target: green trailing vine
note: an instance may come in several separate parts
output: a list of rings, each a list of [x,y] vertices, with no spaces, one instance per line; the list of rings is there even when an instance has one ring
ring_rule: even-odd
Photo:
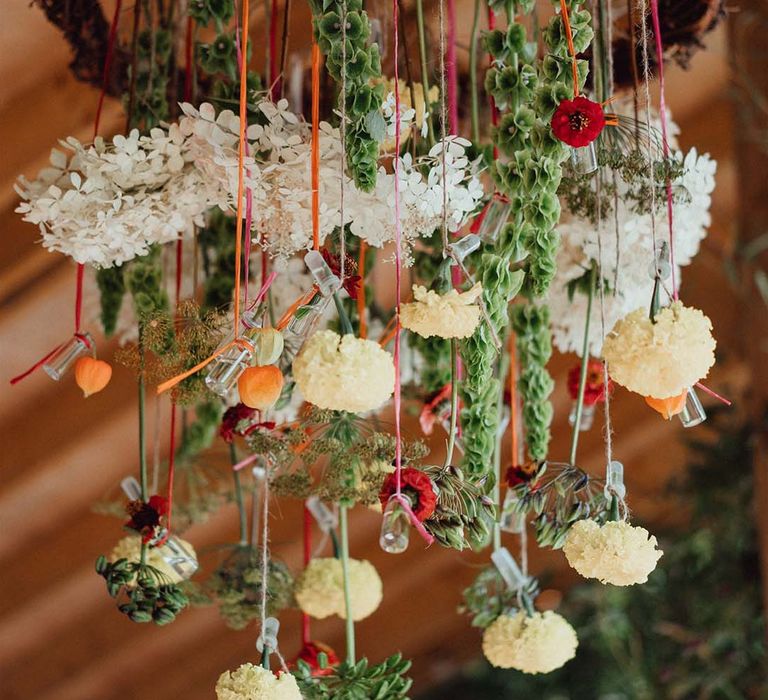
[[[348,0],[344,3],[334,0],[313,0],[315,37],[321,50],[326,57],[326,67],[333,79],[340,83],[342,79],[341,70],[344,65],[344,79],[346,86],[346,114],[348,121],[345,131],[345,141],[348,166],[357,187],[364,191],[372,191],[375,186],[378,169],[379,144],[384,139],[386,127],[384,119],[380,112],[384,88],[383,84],[375,81],[381,80],[381,65],[378,44],[369,44],[370,24],[361,0]],[[343,48],[341,18],[346,9],[346,52]],[[346,64],[342,59],[346,53]]]
[[[470,480],[486,479],[488,489],[493,485],[493,455],[499,418],[497,407],[498,394],[501,389],[499,379],[494,376],[497,355],[487,323],[482,322],[471,337],[460,344],[460,352],[465,368],[465,374],[460,393],[465,406],[461,414],[464,452],[464,465]],[[510,267],[511,253],[500,254],[487,252],[482,254],[477,262],[477,279],[482,283],[484,300],[488,313],[497,335],[501,335],[507,323],[507,310],[509,301],[518,293],[523,283],[524,273],[520,270],[512,271]]]
[[[530,460],[539,461],[546,459],[550,437],[550,426],[553,414],[553,409],[549,397],[554,387],[554,381],[546,369],[546,365],[552,353],[551,336],[549,329],[549,311],[547,307],[532,304],[514,306],[511,313],[512,328],[517,337],[518,354],[521,368],[519,383],[520,391],[523,401],[523,420],[525,427],[527,449]]]
[[[371,664],[364,658],[356,663],[345,661],[334,667],[327,667],[327,658],[322,652],[319,656],[320,667],[329,675],[313,675],[312,667],[300,659],[295,674],[303,698],[307,700],[369,700],[373,698],[379,698],[383,700],[406,700],[412,681],[405,675],[412,664],[398,653],[379,664]]]

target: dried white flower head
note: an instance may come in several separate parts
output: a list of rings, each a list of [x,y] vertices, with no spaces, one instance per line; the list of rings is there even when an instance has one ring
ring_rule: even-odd
[[[321,408],[358,413],[376,409],[389,399],[394,390],[394,367],[392,356],[373,341],[357,338],[349,334],[341,336],[330,330],[318,331],[308,339],[293,363],[293,374],[295,382],[305,400]]]
[[[341,562],[335,558],[314,558],[297,580],[294,593],[298,604],[303,612],[320,620],[334,614],[346,619],[346,608],[344,596],[343,573]],[[370,616],[380,605],[383,595],[382,582],[374,566],[368,561],[351,559],[349,563],[350,593],[351,597],[350,601],[353,621],[358,621]]]
[[[576,633],[567,620],[553,611],[535,612],[530,616],[521,611],[514,615],[500,615],[484,632],[482,646],[484,655],[492,665],[501,668],[513,668],[529,674],[547,673],[560,667],[575,656],[578,641]]]
[[[137,535],[130,535],[121,539],[115,546],[109,556],[109,561],[114,562],[120,559],[126,559],[130,562],[139,563],[141,554],[141,537]],[[169,583],[179,583],[184,579],[163,557],[158,548],[147,547],[146,563],[159,571],[167,578]],[[196,556],[195,551],[191,544],[181,538],[177,538],[190,553]]]
[[[453,289],[442,295],[418,285],[413,286],[414,302],[403,304],[401,308],[401,322],[403,327],[424,337],[437,336],[443,338],[466,338],[472,335],[480,321],[480,309],[476,302],[482,293],[482,286],[478,281],[468,291],[461,293]]]
[[[570,529],[563,550],[571,566],[584,577],[597,579],[604,583],[623,586],[646,582],[649,574],[654,570],[663,552],[657,548],[657,539],[641,527],[635,527],[624,521],[608,522],[601,526],[589,519],[577,521]]]
[[[609,365],[612,379],[626,388],[643,396],[664,399],[679,395],[705,377],[715,361],[714,352],[716,343],[711,333],[712,327],[710,320],[701,311],[675,303],[660,310],[652,322],[644,308],[638,309],[619,321],[605,339],[603,353]]]
[[[15,210],[23,215],[24,220],[39,225],[44,248],[70,255],[76,262],[102,268],[114,266],[147,253],[151,245],[173,241],[203,223],[202,214],[221,198],[218,184],[205,177],[192,161],[188,141],[176,124],[165,129],[157,127],[144,136],[134,129],[128,136],[116,135],[110,144],[99,137],[88,147],[71,137],[59,143],[73,155],[57,150],[51,152],[50,167],[43,169],[32,183],[21,177],[15,189],[24,201]]]
[[[221,674],[216,684],[216,694],[217,700],[301,700],[302,696],[297,683],[293,675],[289,673],[282,673],[278,676],[268,669],[248,663],[247,662],[234,671],[227,671]]]

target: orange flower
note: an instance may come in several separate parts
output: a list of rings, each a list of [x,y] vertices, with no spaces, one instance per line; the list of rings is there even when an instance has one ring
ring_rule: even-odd
[[[244,371],[238,382],[238,388],[241,400],[246,406],[263,411],[271,407],[279,398],[283,388],[284,378],[279,368],[273,365],[250,367]]]
[[[675,415],[681,413],[685,406],[688,391],[686,388],[679,396],[675,396],[663,399],[659,399],[652,397],[645,397],[646,403],[652,408],[661,414],[665,419],[669,420]]]
[[[110,381],[112,374],[112,367],[106,362],[90,357],[83,357],[78,359],[75,365],[75,378],[77,385],[83,390],[85,398],[104,389]]]

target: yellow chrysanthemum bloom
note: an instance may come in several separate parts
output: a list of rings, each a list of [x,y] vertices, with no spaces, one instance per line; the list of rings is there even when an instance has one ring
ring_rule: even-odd
[[[293,376],[297,386],[305,400],[321,408],[357,413],[377,409],[393,395],[395,374],[392,356],[375,342],[355,337],[349,334],[341,336],[330,330],[316,332],[309,338],[293,363]]]
[[[122,558],[126,559],[130,562],[139,562],[141,550],[141,537],[137,535],[130,535],[123,538],[116,544],[108,558],[110,562],[114,562]],[[178,583],[183,580],[176,570],[167,563],[161,554],[158,548],[147,547],[146,563],[158,570],[168,578],[170,583]],[[196,556],[195,551],[191,544],[178,538],[183,545],[192,554]]]
[[[664,399],[679,395],[705,377],[715,361],[714,352],[716,343],[711,333],[712,327],[710,320],[699,310],[683,306],[679,301],[670,306],[660,310],[652,323],[644,308],[636,310],[618,322],[606,338],[603,348],[603,354],[608,363],[612,379],[628,389],[643,396]]]
[[[216,692],[217,700],[301,700],[302,697],[297,683],[293,675],[289,673],[281,673],[279,677],[275,676],[273,672],[260,666],[246,663],[234,671],[227,671],[221,674],[216,684]]]
[[[515,615],[503,615],[496,619],[484,632],[482,646],[484,655],[492,665],[501,668],[513,668],[529,674],[547,673],[560,667],[575,656],[578,641],[576,633],[567,620],[555,612],[547,611],[543,613],[537,612],[530,616],[523,612],[519,612]]]
[[[340,560],[333,558],[317,558],[312,560],[297,580],[294,592],[298,605],[303,612],[315,618],[322,619],[334,614],[346,619],[342,566]],[[349,563],[350,591],[350,601],[353,621],[358,621],[370,616],[380,605],[383,595],[382,582],[376,570],[370,562],[351,559]]]
[[[633,526],[626,522],[608,522],[601,526],[589,519],[576,522],[570,529],[564,545],[563,550],[569,563],[578,573],[587,578],[595,578],[604,583],[623,586],[646,582],[650,573],[654,570],[663,552],[657,548],[657,540],[643,528]]]
[[[480,322],[480,309],[476,302],[482,293],[482,285],[478,282],[468,291],[461,293],[453,289],[442,295],[418,285],[413,285],[413,294],[415,301],[401,305],[401,323],[403,327],[424,337],[437,336],[443,338],[466,338],[472,335]]]

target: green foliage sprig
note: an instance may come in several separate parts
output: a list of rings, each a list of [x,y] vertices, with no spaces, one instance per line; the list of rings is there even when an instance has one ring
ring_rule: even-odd
[[[262,576],[261,553],[250,545],[236,545],[233,550],[204,583],[195,589],[193,604],[217,604],[222,618],[230,629],[242,630],[253,620],[258,619],[261,615],[262,589]],[[294,580],[289,568],[280,561],[270,557],[268,563],[266,616],[275,615],[294,604],[293,592]]]
[[[343,68],[346,87],[345,105],[348,122],[345,129],[347,164],[357,187],[364,191],[372,191],[375,186],[378,168],[379,143],[384,139],[386,126],[380,111],[383,95],[383,85],[377,82],[381,77],[381,64],[378,44],[368,44],[370,33],[370,24],[361,0],[346,0],[345,4],[337,0],[313,0],[314,12],[314,31],[319,47],[326,57],[326,66],[329,73],[337,82],[341,82]],[[346,8],[346,51],[343,51],[341,19]],[[346,52],[346,63],[342,60]]]
[[[100,318],[105,336],[109,337],[115,332],[126,289],[123,265],[109,268],[103,268],[96,271],[96,279],[100,295],[100,305],[101,309]]]
[[[492,500],[482,493],[482,481],[478,484],[466,480],[460,468],[450,465],[445,467],[433,466],[419,467],[423,471],[429,475],[435,487],[437,502],[434,514],[424,522],[425,528],[440,544],[460,551],[467,547],[479,549],[485,546],[488,542],[496,514],[496,510]]]
[[[303,697],[308,700],[406,700],[412,681],[406,675],[412,663],[397,653],[379,664],[371,665],[365,657],[356,663],[344,662],[333,668],[331,675],[313,676],[311,667],[299,659],[295,675]]]
[[[95,566],[97,573],[105,579],[107,590],[110,596],[117,599],[122,593],[127,600],[118,605],[118,610],[134,622],[139,623],[153,622],[160,626],[171,623],[180,611],[188,605],[188,598],[178,585],[170,583],[164,574],[155,568],[140,562],[131,562],[123,558],[111,563],[103,555],[97,559]]]
[[[471,622],[472,626],[484,629],[502,615],[507,614],[513,614],[521,609],[521,602],[522,596],[526,596],[527,600],[531,601],[538,595],[539,589],[538,581],[530,576],[523,591],[519,592],[508,586],[495,566],[488,566],[482,570],[473,583],[462,592],[462,603],[459,607],[459,612],[471,616]]]
[[[528,455],[532,461],[540,461],[546,458],[550,437],[550,426],[553,414],[553,409],[549,397],[554,387],[554,381],[546,369],[546,365],[552,353],[551,336],[549,329],[549,311],[547,307],[530,304],[513,306],[511,313],[512,328],[517,337],[517,345],[521,368],[519,386],[523,404],[522,411]]]

